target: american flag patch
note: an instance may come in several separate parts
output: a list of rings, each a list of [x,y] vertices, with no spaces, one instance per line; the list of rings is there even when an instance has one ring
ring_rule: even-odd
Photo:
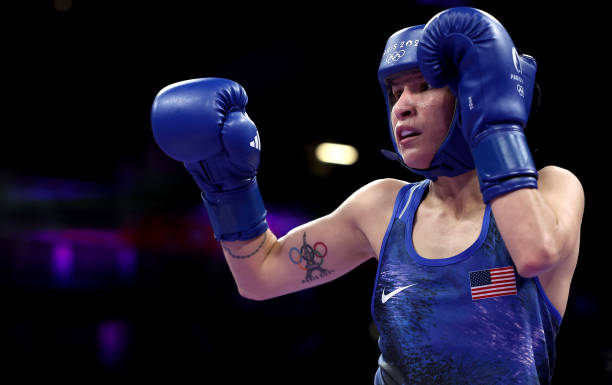
[[[469,272],[472,299],[477,300],[487,298],[511,295],[516,295],[517,293],[514,269],[512,266]]]

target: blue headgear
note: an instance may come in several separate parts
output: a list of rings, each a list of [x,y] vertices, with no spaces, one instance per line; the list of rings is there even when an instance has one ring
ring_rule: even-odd
[[[461,122],[460,109],[457,105],[447,136],[436,153],[427,169],[416,169],[407,166],[400,155],[390,117],[392,107],[389,101],[389,91],[388,78],[395,73],[413,69],[419,69],[418,54],[418,47],[425,25],[418,25],[397,31],[388,39],[378,72],[378,79],[383,91],[387,108],[390,132],[395,152],[382,151],[387,158],[398,161],[404,166],[413,172],[424,176],[429,179],[434,180],[441,176],[453,177],[462,174],[475,168],[471,151],[461,131]],[[522,74],[525,80],[523,86],[527,111],[528,115],[533,109],[538,110],[540,99],[540,91],[535,79],[537,68],[537,63],[533,57],[515,53],[515,64]]]
[[[419,68],[417,56],[417,50],[425,25],[418,25],[413,27],[405,28],[394,33],[388,40],[378,71],[378,80],[382,88],[387,106],[387,115],[389,119],[389,128],[395,152],[383,151],[383,155],[392,160],[396,160],[411,171],[432,180],[436,180],[439,176],[456,176],[474,169],[474,162],[470,149],[461,132],[459,112],[457,107],[447,135],[434,156],[428,168],[424,169],[418,169],[407,166],[402,158],[398,149],[391,121],[391,103],[389,103],[389,90],[387,80],[393,74],[404,71]]]
[[[400,155],[390,117],[392,107],[389,101],[389,90],[387,80],[393,74],[404,71],[419,68],[417,57],[417,48],[425,25],[419,25],[399,30],[388,39],[378,72],[378,77],[386,101],[390,132],[395,151],[393,152],[383,150],[383,155],[392,160],[396,160],[413,172],[422,175],[431,180],[435,180],[440,176],[457,176],[475,168],[470,148],[464,138],[460,128],[459,108],[456,108],[447,136],[436,153],[427,169],[416,169],[407,166]]]

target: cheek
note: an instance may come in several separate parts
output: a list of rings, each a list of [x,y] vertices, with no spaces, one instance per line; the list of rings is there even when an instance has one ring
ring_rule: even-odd
[[[395,106],[391,108],[390,113],[390,119],[392,127],[395,128],[396,124],[397,124],[397,120],[395,110]]]
[[[455,109],[455,98],[453,94],[449,91],[445,89],[441,90],[439,109],[440,116],[443,116],[449,125],[454,115]]]
[[[449,128],[453,118],[455,111],[455,101],[454,97],[450,97],[439,95],[439,97],[432,101],[429,105],[429,116],[434,119],[439,130],[446,132]]]

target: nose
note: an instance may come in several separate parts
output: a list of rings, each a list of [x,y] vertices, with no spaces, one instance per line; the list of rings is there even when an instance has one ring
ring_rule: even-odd
[[[400,97],[395,104],[392,112],[395,116],[396,120],[401,120],[409,116],[416,114],[416,103],[415,96],[408,87],[405,87]]]

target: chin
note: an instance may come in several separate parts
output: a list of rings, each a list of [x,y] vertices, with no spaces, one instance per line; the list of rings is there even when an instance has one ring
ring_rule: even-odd
[[[426,169],[430,167],[433,156],[419,156],[416,154],[410,154],[405,151],[402,155],[402,158],[407,166],[411,168],[418,169]]]

